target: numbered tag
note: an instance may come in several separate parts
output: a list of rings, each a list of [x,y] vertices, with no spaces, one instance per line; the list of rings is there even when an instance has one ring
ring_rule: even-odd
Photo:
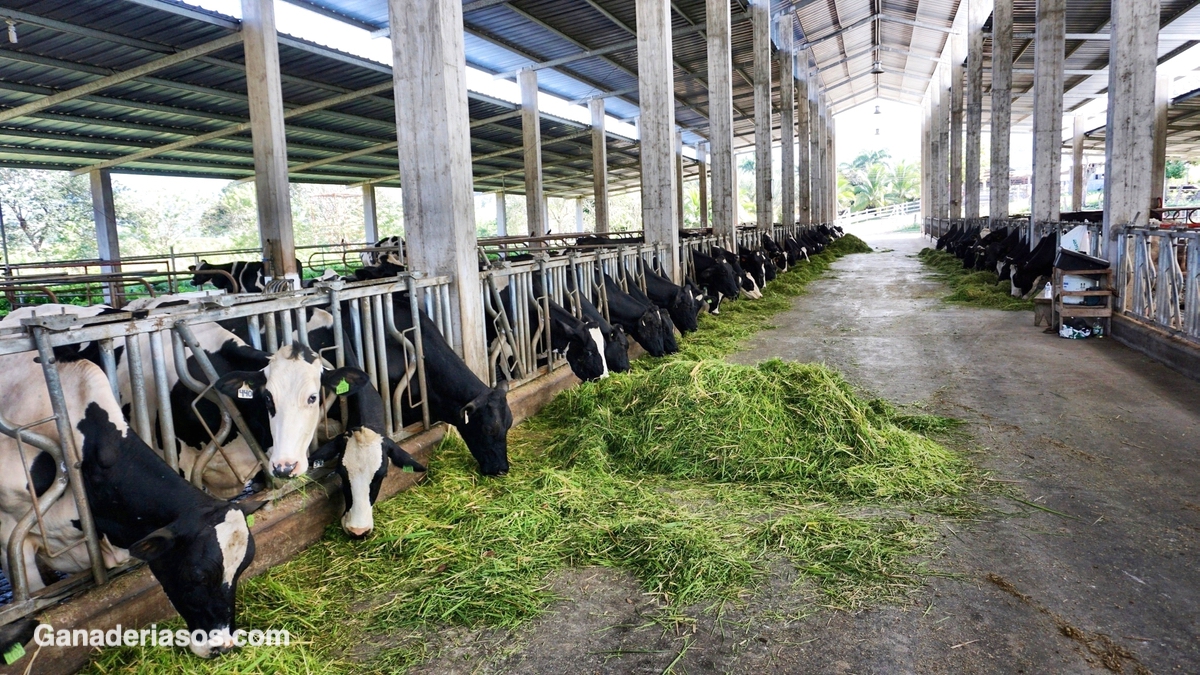
[[[350,386],[345,378],[342,378],[338,383],[335,388],[335,393],[338,395],[344,395],[350,390]]]
[[[237,395],[239,399],[253,399],[254,395],[253,389],[246,383],[244,381],[237,391]]]
[[[17,643],[11,646],[3,655],[6,665],[11,665],[23,657],[26,653],[22,644]]]

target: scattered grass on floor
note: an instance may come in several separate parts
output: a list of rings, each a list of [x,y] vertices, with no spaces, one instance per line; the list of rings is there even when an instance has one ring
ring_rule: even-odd
[[[180,650],[123,648],[104,651],[88,669],[94,673],[223,672],[400,672],[431,657],[430,633],[445,625],[512,628],[541,614],[555,599],[547,575],[568,566],[601,566],[627,571],[674,613],[698,603],[749,597],[779,558],[788,559],[823,604],[849,608],[912,590],[926,572],[917,553],[927,549],[934,535],[917,514],[961,512],[977,476],[960,457],[920,433],[949,429],[954,422],[933,416],[902,414],[882,400],[860,398],[840,375],[822,366],[772,360],[751,368],[697,355],[725,356],[771,316],[758,305],[781,308],[832,260],[814,256],[814,261],[780,277],[762,301],[738,301],[682,341],[683,351],[665,359],[644,359],[633,371],[563,392],[538,415],[509,432],[510,474],[502,479],[481,478],[465,445],[453,433],[437,448],[427,481],[376,506],[376,531],[365,541],[351,541],[332,525],[326,537],[293,560],[241,585],[238,615],[243,628],[287,628],[296,640],[290,648],[251,648],[205,663]]]
[[[1007,280],[1000,280],[996,274],[986,271],[978,271],[962,268],[962,261],[949,252],[926,248],[917,255],[918,259],[933,271],[935,277],[947,283],[953,291],[942,300],[949,303],[1013,311],[1033,311],[1033,303],[1011,295],[1011,283]]]

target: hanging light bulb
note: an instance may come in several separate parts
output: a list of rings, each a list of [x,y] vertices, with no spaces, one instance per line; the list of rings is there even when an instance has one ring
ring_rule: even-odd
[[[6,20],[7,27],[8,37],[9,42],[15,44],[18,42],[18,39],[15,22],[12,19]]]
[[[881,115],[881,106],[876,104],[874,114],[877,115]]]
[[[875,135],[878,136],[880,135],[880,130],[878,127],[875,131]]]
[[[880,60],[875,60],[872,67],[870,74],[884,74],[885,71]]]

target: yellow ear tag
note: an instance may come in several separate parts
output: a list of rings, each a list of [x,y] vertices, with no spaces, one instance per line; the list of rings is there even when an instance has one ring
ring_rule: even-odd
[[[348,383],[344,377],[338,383],[335,388],[335,393],[338,395],[342,395],[348,393],[350,387]]]
[[[23,646],[19,642],[11,646],[7,651],[5,651],[3,656],[6,665],[11,665],[23,657],[26,653]]]
[[[249,514],[245,516],[247,528],[253,528],[255,518],[254,514]]]

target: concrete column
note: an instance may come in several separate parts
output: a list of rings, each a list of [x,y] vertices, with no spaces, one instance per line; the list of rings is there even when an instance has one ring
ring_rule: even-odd
[[[379,240],[377,209],[375,189],[374,185],[370,184],[362,185],[363,208],[364,218],[364,230],[367,244],[373,244]]]
[[[785,225],[793,225],[796,221],[795,198],[796,175],[795,170],[795,89],[793,45],[794,41],[793,14],[787,13],[781,19],[779,30],[781,46],[778,53],[781,109],[780,115],[781,135],[781,216],[781,222]]]
[[[920,193],[922,218],[932,217],[934,214],[929,197],[929,191],[930,179],[929,175],[932,164],[930,153],[930,140],[929,125],[931,117],[929,109],[928,94],[922,101],[921,156],[920,176],[921,180]]]
[[[452,344],[467,364],[480,378],[487,379],[487,358],[476,246],[470,128],[465,69],[462,4],[459,0],[388,0],[392,47],[399,167],[404,184],[403,195],[406,237],[411,268],[432,275],[450,275]]]
[[[1033,127],[1033,165],[1031,209],[1031,222],[1058,221],[1061,210],[1061,162],[1062,126],[1065,49],[1065,0],[1037,0],[1036,19],[1034,102]]]
[[[1141,0],[1137,2],[1114,0],[1111,4],[1111,27],[1106,145],[1106,160],[1103,253],[1114,267],[1118,265],[1115,254],[1115,232],[1121,225],[1147,225],[1152,201],[1154,126],[1146,123],[1146,111],[1153,110],[1156,85],[1157,37],[1160,11],[1160,0]]]
[[[1151,208],[1162,208],[1165,197],[1165,183],[1167,132],[1167,115],[1170,98],[1171,75],[1163,72],[1158,72],[1156,82],[1154,110],[1155,114],[1152,178]]]
[[[675,126],[673,77],[671,8],[669,0],[636,0],[636,19],[638,46],[638,74],[640,111],[642,210],[646,243],[666,244],[670,252],[662,261],[665,274],[678,284],[681,280],[678,259],[678,233],[676,209],[676,176],[673,158]]]
[[[588,104],[591,117],[592,135],[593,168],[595,232],[609,232],[608,179],[607,174],[607,153],[605,123],[605,104],[603,98],[593,98]]]
[[[807,68],[799,70],[800,76],[796,83],[796,119],[797,153],[796,160],[798,223],[809,224],[812,220],[812,207],[810,149],[810,113],[808,99]]]
[[[287,170],[287,152],[277,38],[272,0],[242,0],[242,30],[255,171],[256,199],[259,230],[265,258],[272,278],[287,277],[298,288],[299,278],[295,263],[295,249]]]
[[[981,138],[983,99],[983,53],[984,45],[982,28],[989,14],[990,0],[968,0],[966,90],[965,95],[966,120],[964,213],[966,218],[978,218],[980,213],[981,189]]]
[[[704,229],[709,228],[709,219],[708,215],[709,211],[707,189],[707,163],[706,148],[705,144],[701,143],[696,145],[696,152],[698,164],[698,193],[699,215],[699,228]]]
[[[1010,160],[1011,83],[1012,67],[1012,0],[994,0],[992,47],[991,140],[990,189],[990,217],[994,219],[1007,219],[1009,214]],[[1114,0],[1115,5],[1124,0]]]
[[[945,205],[947,188],[944,184],[942,167],[948,155],[943,145],[942,126],[940,120],[942,112],[941,78],[942,66],[940,63],[930,79],[930,156],[931,160],[930,175],[930,196],[933,215],[940,218],[946,217]]]
[[[943,217],[950,217],[951,186],[950,171],[950,134],[951,90],[950,63],[944,58],[939,68],[938,81],[939,86],[938,93],[938,125],[939,141],[938,188],[940,192],[939,207],[939,214]]]
[[[575,211],[575,232],[580,233],[584,232],[584,216],[583,197],[577,197],[574,199]]]
[[[751,5],[753,40],[754,67],[753,71],[754,83],[756,210],[756,222],[759,229],[770,229],[773,219],[772,180],[772,78],[770,0],[755,0]]]
[[[120,259],[120,251],[115,206],[109,169],[89,171],[93,212],[99,259],[116,261]],[[120,284],[107,284],[104,293],[106,303],[119,307],[125,303]],[[101,272],[107,274],[121,272],[120,264],[101,266]]]
[[[674,158],[676,178],[676,201],[677,229],[683,229],[685,221],[684,218],[684,187],[683,150],[682,134],[680,130],[676,128],[674,143]]]
[[[826,157],[829,180],[828,184],[829,204],[829,210],[828,221],[832,223],[837,219],[839,208],[837,196],[837,185],[836,138],[836,123],[831,112],[827,114],[828,123],[827,153]]]
[[[1076,115],[1073,118],[1072,163],[1072,211],[1082,211],[1084,207],[1086,184],[1084,179],[1083,146],[1085,129],[1082,116]]]
[[[706,11],[709,105],[712,200],[712,227],[717,235],[731,236],[736,229],[737,210],[736,169],[733,148],[732,57],[730,3],[726,0],[706,0]]]
[[[818,100],[822,93],[817,89],[810,100],[809,104],[810,114],[810,161],[811,167],[813,223],[818,224],[824,222],[825,210],[825,169],[823,155],[824,120],[821,113],[821,107]]]
[[[525,190],[529,235],[534,236],[543,236],[546,232],[547,222],[543,184],[541,147],[540,118],[538,103],[537,72],[531,69],[525,69],[518,72],[518,81],[521,93],[521,114],[523,135]]]
[[[497,236],[502,237],[507,236],[506,199],[506,194],[503,190],[495,194],[496,222]]]
[[[966,36],[961,34],[953,34],[950,39],[951,44],[950,81],[950,95],[951,101],[949,127],[949,187],[950,191],[949,218],[962,218],[963,188],[963,127],[964,105],[964,61],[966,57]]]

